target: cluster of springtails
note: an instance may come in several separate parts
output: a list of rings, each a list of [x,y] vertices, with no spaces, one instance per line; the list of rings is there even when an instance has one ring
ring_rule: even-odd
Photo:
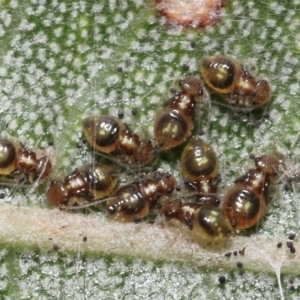
[[[198,136],[190,137],[193,129],[196,116],[196,107],[207,92],[200,80],[194,77],[188,77],[180,82],[180,91],[176,93],[158,109],[154,122],[154,140],[142,139],[120,119],[110,115],[92,115],[83,119],[82,126],[85,139],[94,150],[111,159],[127,165],[142,168],[154,161],[158,154],[186,143],[181,156],[181,170],[184,181],[191,191],[188,201],[180,199],[175,194],[177,183],[172,174],[157,171],[152,178],[143,179],[126,185],[118,186],[119,174],[118,169],[112,164],[93,162],[76,169],[63,180],[51,181],[46,192],[46,198],[51,205],[67,210],[72,210],[100,206],[104,203],[107,216],[115,220],[125,222],[137,222],[149,215],[150,211],[156,208],[166,220],[181,224],[198,239],[204,241],[219,241],[231,235],[233,231],[252,227],[265,213],[268,202],[268,192],[272,177],[279,174],[280,161],[272,155],[254,156],[255,167],[236,180],[221,202],[217,196],[217,190],[220,179],[218,158],[211,146]],[[220,96],[222,104],[239,111],[250,111],[267,103],[271,95],[271,88],[266,80],[256,81],[240,63],[228,56],[216,56],[201,59],[200,68],[204,82],[210,91]],[[0,174],[32,182],[49,178],[52,170],[51,162],[47,155],[38,155],[23,145],[10,138],[0,138]]]

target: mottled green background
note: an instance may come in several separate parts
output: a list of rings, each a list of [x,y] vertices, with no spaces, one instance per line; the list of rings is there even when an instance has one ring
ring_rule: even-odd
[[[212,144],[219,156],[222,176],[221,193],[227,190],[234,179],[250,166],[249,153],[261,154],[267,152],[274,152],[274,142],[291,157],[287,168],[292,172],[298,169],[300,114],[299,103],[300,1],[230,1],[221,22],[215,27],[200,31],[181,30],[168,27],[155,11],[153,3],[141,0],[125,1],[34,1],[0,1],[0,122],[2,135],[10,135],[32,147],[37,146],[51,149],[55,162],[54,176],[62,176],[83,163],[93,159],[93,155],[87,147],[77,148],[77,143],[81,141],[81,117],[92,112],[118,114],[119,109],[125,112],[124,120],[135,130],[147,137],[152,137],[152,120],[158,106],[170,96],[169,89],[177,86],[178,80],[189,75],[200,76],[197,63],[201,57],[218,53],[230,55],[243,62],[252,72],[269,79],[273,92],[271,103],[264,109],[271,112],[269,118],[262,118],[263,110],[245,115],[211,104],[201,106],[195,128],[195,132],[201,129],[205,132],[204,138]],[[215,266],[193,267],[191,262],[181,265],[166,261],[148,261],[111,257],[108,252],[96,258],[86,257],[78,251],[78,256],[59,253],[29,252],[1,245],[0,289],[1,299],[234,299],[279,299],[280,295],[275,274],[250,271],[241,276],[236,268],[221,271]],[[263,223],[254,230],[243,234],[264,236],[266,240],[272,236],[283,235],[298,228],[298,187],[287,189],[281,184],[275,188],[268,213]],[[1,201],[6,203],[46,207],[42,186],[40,193],[3,186],[0,190],[7,196]],[[158,163],[178,176],[176,151],[168,157],[159,157]],[[289,291],[288,274],[283,274],[282,283],[285,297],[289,299],[296,299],[299,291],[300,278],[295,279],[296,292]],[[221,273],[226,275],[228,282],[223,287],[218,284],[218,277]],[[138,112],[134,117],[131,113],[132,108],[137,108]],[[53,148],[47,145],[53,141]]]

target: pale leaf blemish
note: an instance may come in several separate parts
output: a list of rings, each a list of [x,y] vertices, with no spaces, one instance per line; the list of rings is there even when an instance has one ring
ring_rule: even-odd
[[[272,272],[282,271],[297,274],[300,266],[300,244],[297,240],[293,242],[296,253],[292,255],[287,247],[277,248],[276,243],[280,240],[284,241],[284,237],[274,237],[270,239],[261,238],[233,237],[225,245],[207,246],[201,246],[195,242],[191,241],[177,229],[157,224],[152,225],[144,223],[137,224],[131,223],[120,223],[109,220],[102,216],[96,215],[87,215],[68,213],[54,209],[46,209],[14,206],[1,203],[0,216],[0,240],[8,245],[31,249],[38,247],[44,250],[51,250],[54,242],[62,252],[71,252],[76,253],[78,249],[78,237],[87,237],[87,242],[81,245],[81,251],[88,254],[99,255],[106,253],[127,257],[133,257],[154,260],[166,260],[170,262],[179,262],[192,263],[199,266],[216,266],[231,267],[236,263],[235,259],[229,260],[223,255],[229,250],[240,250],[245,248],[245,254],[241,257],[248,270],[265,271],[266,266]]]

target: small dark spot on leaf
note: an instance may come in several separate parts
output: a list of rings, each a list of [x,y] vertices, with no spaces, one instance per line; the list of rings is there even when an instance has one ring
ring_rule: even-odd
[[[290,291],[294,292],[292,291],[296,291],[296,287],[293,285],[292,285],[289,287]]]
[[[288,236],[289,241],[290,240],[294,240],[294,239],[296,236],[296,234],[294,233],[290,233]]]
[[[225,276],[220,276],[218,280],[219,280],[219,283],[223,284],[227,281],[226,280]]]
[[[54,251],[58,251],[59,250],[59,246],[57,244],[53,244],[53,249]]]
[[[198,135],[201,136],[203,136],[205,133],[203,129],[199,129],[198,131]]]
[[[243,256],[245,255],[245,248],[246,250],[245,246],[242,250],[239,250],[239,254]]]
[[[123,118],[124,116],[124,111],[120,110],[118,112],[118,116],[119,118]]]
[[[140,216],[135,216],[134,223],[138,224],[139,222],[140,224],[141,220]]]
[[[182,67],[184,70],[189,70],[189,66],[187,64],[183,64]]]
[[[294,283],[294,278],[292,277],[291,276],[288,280],[289,283],[292,284]]]

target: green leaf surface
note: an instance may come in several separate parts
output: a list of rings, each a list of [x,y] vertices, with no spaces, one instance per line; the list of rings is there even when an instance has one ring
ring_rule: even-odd
[[[299,174],[299,136],[300,122],[299,95],[300,1],[230,1],[217,26],[199,30],[190,30],[167,26],[164,19],[155,11],[155,3],[140,0],[124,1],[11,1],[1,0],[0,5],[0,35],[1,39],[0,60],[0,114],[1,136],[10,136],[32,148],[46,148],[55,164],[53,178],[62,178],[83,163],[100,158],[82,143],[81,121],[84,116],[97,112],[117,116],[120,111],[124,112],[124,122],[143,136],[152,138],[153,118],[158,107],[171,96],[170,88],[178,88],[178,80],[190,75],[200,77],[198,67],[201,57],[224,53],[239,60],[254,74],[269,80],[273,93],[270,103],[264,108],[248,114],[238,113],[231,109],[218,106],[212,94],[211,102],[200,105],[194,132],[204,130],[204,139],[214,147],[220,160],[222,180],[220,187],[221,197],[232,185],[233,180],[250,168],[249,153],[257,154],[283,152],[288,176]],[[191,241],[182,233],[158,220],[156,224],[120,224],[108,221],[101,213],[87,215],[62,212],[49,208],[44,195],[46,186],[27,188],[12,184],[1,186],[0,237],[1,248],[0,293],[2,299],[243,299],[297,299],[300,290],[299,265],[299,241],[294,242],[296,253],[292,256],[286,247],[287,233],[299,231],[299,188],[295,182],[288,183],[283,173],[282,182],[272,189],[268,211],[265,218],[252,230],[239,233],[225,245],[206,247]],[[183,187],[178,166],[178,151],[171,151],[166,155],[160,155],[157,164],[164,170],[171,171]],[[127,169],[119,166],[123,182],[129,182],[132,178]],[[245,246],[245,255],[225,257],[225,252],[242,250]],[[217,279],[223,274],[227,282],[221,285]],[[244,266],[241,270],[235,265],[240,260]],[[179,195],[184,198],[187,194],[183,188]],[[280,241],[284,244],[279,250],[276,245]],[[269,119],[264,117],[266,111],[270,113]],[[137,115],[130,113],[137,108]]]

